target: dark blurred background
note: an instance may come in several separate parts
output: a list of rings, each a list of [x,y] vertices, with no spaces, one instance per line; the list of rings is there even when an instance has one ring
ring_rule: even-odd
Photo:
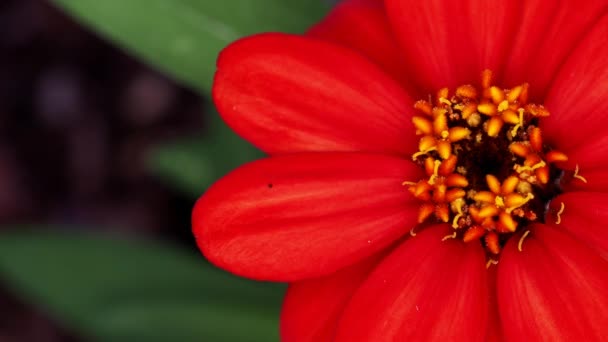
[[[96,229],[112,229],[112,234],[141,235],[165,239],[194,249],[189,220],[193,199],[171,188],[153,175],[146,166],[147,156],[154,147],[177,136],[198,136],[204,132],[204,99],[175,83],[84,29],[60,11],[42,0],[1,0],[0,5],[0,223],[0,227],[41,222],[83,227],[90,222],[97,222]],[[84,339],[17,297],[0,282],[0,341],[79,341]]]

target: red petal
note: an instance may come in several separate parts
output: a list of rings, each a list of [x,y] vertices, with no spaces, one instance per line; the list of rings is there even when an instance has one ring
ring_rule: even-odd
[[[516,1],[493,1],[471,0],[464,1],[434,0],[423,1],[385,0],[386,11],[402,47],[405,62],[409,67],[408,71],[412,77],[425,87],[426,92],[433,92],[444,86],[452,87],[469,82],[478,82],[482,70],[488,68],[500,70],[506,58],[518,24],[517,17],[520,4]]]
[[[294,341],[302,342],[332,341],[335,335],[339,318],[340,318],[344,308],[354,293],[372,270],[386,253],[381,253],[354,265],[325,277],[302,281],[290,284],[283,305],[281,316],[281,341],[286,342]]]
[[[593,139],[589,139],[585,142],[577,146],[573,146],[568,143],[568,139],[563,139],[555,144],[561,146],[558,148],[569,156],[569,160],[559,164],[566,169],[574,169],[577,164],[581,169],[586,170],[606,169],[608,166],[608,135],[603,135]]]
[[[599,252],[602,256],[608,260],[608,193],[581,192],[570,192],[561,195],[552,200],[550,214],[545,221],[561,230],[565,230],[575,237],[585,242],[590,246]],[[559,225],[554,223],[558,222],[557,215],[561,207],[562,202],[564,205],[564,211],[560,215],[561,221]]]
[[[355,294],[345,310],[339,325],[336,341],[424,341],[441,340],[464,341],[483,341],[486,335],[488,317],[488,298],[487,273],[485,267],[485,255],[480,245],[476,243],[468,244],[455,240],[441,241],[442,237],[450,233],[451,228],[446,225],[437,225],[424,230],[415,237],[407,240],[379,264],[369,277]]]
[[[416,150],[417,139],[410,120],[413,109],[412,101],[398,84],[367,59],[349,49],[315,39],[277,33],[253,36],[237,41],[220,53],[213,91],[214,102],[226,122],[238,133],[266,152],[273,154],[277,153],[307,151],[374,151],[404,154]]]
[[[572,1],[525,0],[522,14],[517,13],[520,18],[519,31],[514,34],[515,40],[508,50],[509,57],[506,61],[505,76],[507,85],[514,85],[529,81],[531,97],[537,99],[542,99],[547,92],[552,81],[567,57],[575,48],[585,34],[594,24],[606,8],[606,2],[592,0]]]
[[[411,229],[417,218],[417,205],[401,183],[405,180],[417,180],[421,172],[413,163],[391,156],[348,153],[309,153],[273,157],[248,164],[229,174],[212,186],[196,204],[193,214],[193,229],[201,250],[215,264],[239,275],[263,280],[292,281],[325,275],[356,262],[384,248]]]
[[[504,340],[498,307],[497,289],[496,287],[497,269],[496,265],[490,265],[488,268],[488,273],[489,303],[490,311],[488,319],[488,324],[487,335],[485,341],[488,342],[500,342]]]
[[[523,243],[523,252],[517,251],[518,239],[513,238],[507,243],[498,266],[498,291],[501,316],[505,335],[509,341],[597,341],[605,339],[608,316],[608,263],[583,244],[563,233],[543,225],[534,225],[531,233]]]
[[[346,0],[338,4],[328,15],[325,19],[310,29],[307,35],[317,37],[349,47],[359,52],[380,66],[390,75],[404,85],[410,94],[415,94],[419,89],[411,85],[406,70],[405,65],[386,15],[382,1],[376,0]],[[426,95],[421,93],[415,97]]]
[[[569,192],[572,191],[587,191],[604,192],[608,192],[608,170],[602,169],[597,169],[589,171],[585,169],[581,169],[580,174],[585,178],[587,182],[585,183],[580,180],[576,179],[571,180],[571,181],[563,186],[564,190]]]
[[[608,14],[583,38],[585,38],[573,52],[559,73],[547,97],[546,105],[552,115],[542,121],[542,127],[546,137],[558,149],[590,142],[597,136],[606,135],[607,130],[606,119],[606,113],[608,113],[608,102],[606,96],[608,92],[608,68],[605,63],[608,58]]]

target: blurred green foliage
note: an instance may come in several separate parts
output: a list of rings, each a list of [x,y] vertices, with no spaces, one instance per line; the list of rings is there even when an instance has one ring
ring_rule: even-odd
[[[20,229],[19,232],[0,234],[0,278],[25,298],[29,298],[84,336],[103,341],[266,341],[278,340],[278,315],[284,286],[279,284],[259,283],[238,278],[214,268],[195,252],[188,253],[171,246],[149,241],[127,241],[107,237],[68,233],[45,233]]]
[[[274,31],[301,33],[327,11],[329,5],[320,0],[126,0],[55,0],[56,3],[83,23],[118,45],[171,76],[204,94],[209,92],[215,70],[215,61],[219,51],[229,43],[241,37],[255,33]]]
[[[241,37],[255,33],[273,31],[300,33],[324,15],[330,6],[322,0],[171,0],[55,0],[57,4],[83,23],[132,54],[202,94],[207,96],[211,89],[217,55],[227,44]],[[261,154],[227,128],[214,112],[208,112],[210,137],[180,139],[160,147],[150,155],[150,165],[153,171],[160,175],[171,184],[194,198],[202,193],[210,184],[228,171],[245,162],[259,158]]]
[[[195,198],[203,193],[205,189],[221,176],[241,165],[251,160],[263,157],[263,153],[258,150],[235,134],[224,124],[219,115],[213,108],[209,108],[207,112],[210,120],[207,134],[201,136],[184,138],[171,142],[154,150],[147,160],[150,167],[158,175],[189,196]]]

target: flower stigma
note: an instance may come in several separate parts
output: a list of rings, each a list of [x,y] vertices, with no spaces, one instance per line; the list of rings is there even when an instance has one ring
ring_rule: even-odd
[[[523,251],[522,243],[531,232],[527,227],[532,222],[543,222],[549,201],[562,192],[561,182],[565,172],[570,172],[570,179],[587,182],[579,173],[578,165],[573,173],[559,168],[560,162],[568,161],[568,156],[544,143],[539,122],[551,114],[544,106],[529,102],[527,82],[507,90],[492,84],[493,76],[491,70],[484,70],[481,75],[481,88],[463,84],[450,93],[448,88],[439,89],[434,99],[416,101],[414,106],[418,113],[411,119],[420,138],[417,152],[412,155],[412,160],[425,170],[426,176],[416,182],[408,181],[402,182],[409,192],[421,202],[417,222],[436,221],[450,224],[454,230],[452,234],[445,236],[442,241],[459,238],[466,243],[480,241],[487,251],[488,266],[496,264],[498,256],[507,240],[514,236],[519,237],[518,250]],[[565,209],[562,204],[557,220]]]

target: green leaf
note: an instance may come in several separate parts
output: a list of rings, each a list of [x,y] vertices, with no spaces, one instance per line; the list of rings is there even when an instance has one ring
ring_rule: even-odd
[[[222,176],[239,166],[252,160],[262,158],[264,154],[235,134],[221,119],[218,113],[210,107],[207,111],[210,119],[208,133],[204,136],[181,138],[157,147],[153,149],[147,159],[148,165],[153,172],[184,193],[194,198],[201,195],[210,185]]]
[[[0,277],[12,289],[84,336],[106,341],[278,341],[278,316],[284,286],[279,284],[259,283],[238,278],[213,268],[199,255],[192,255],[173,247],[147,241],[123,241],[107,237],[70,233],[52,234],[39,231],[23,231],[0,234]]]
[[[329,6],[320,0],[145,0],[54,0],[60,6],[74,17],[125,49],[188,85],[205,93],[210,90],[217,55],[224,46],[240,37],[259,32],[277,31],[299,33],[321,18]]]

